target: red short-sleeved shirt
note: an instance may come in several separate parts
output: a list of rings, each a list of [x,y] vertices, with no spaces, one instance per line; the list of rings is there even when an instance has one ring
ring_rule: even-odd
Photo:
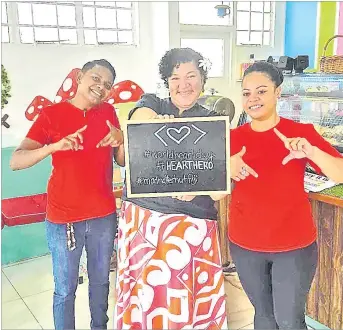
[[[293,250],[307,246],[316,241],[316,230],[307,193],[304,190],[304,175],[307,159],[293,160],[282,166],[282,160],[289,152],[284,146],[283,142],[277,137],[273,129],[263,132],[256,132],[251,129],[250,124],[246,124],[231,131],[231,155],[237,154],[245,146],[246,152],[242,159],[257,172],[259,177],[250,176],[243,180],[236,183],[232,193],[230,205],[230,218],[228,232],[229,239],[234,243],[246,249],[265,252],[277,252]],[[287,137],[304,137],[313,145],[334,156],[342,156],[326,141],[316,132],[312,124],[300,124],[282,117],[276,128]],[[311,164],[319,172],[318,166]]]
[[[47,190],[48,195],[47,208],[47,217],[51,222],[60,223],[75,222],[105,216],[114,212],[116,208],[112,191],[113,173],[113,148],[109,146],[96,148],[97,143],[109,133],[109,128],[105,120],[109,120],[115,127],[120,127],[115,111],[112,106],[106,103],[96,106],[86,112],[79,109],[67,102],[63,102],[45,108],[29,130],[27,137],[44,145],[56,142],[86,125],[86,129],[83,133],[83,150],[73,151],[60,151],[52,154],[52,173],[49,180]]]

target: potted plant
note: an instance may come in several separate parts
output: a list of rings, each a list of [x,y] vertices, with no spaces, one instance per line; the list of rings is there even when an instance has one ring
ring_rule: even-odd
[[[4,66],[2,64],[1,67],[1,80],[2,84],[1,93],[1,109],[5,108],[4,107],[8,102],[8,100],[11,96],[10,92],[11,90],[10,80],[9,80],[7,72]],[[11,127],[10,126],[6,121],[10,115],[6,114],[2,116],[1,123],[3,125],[7,128]]]

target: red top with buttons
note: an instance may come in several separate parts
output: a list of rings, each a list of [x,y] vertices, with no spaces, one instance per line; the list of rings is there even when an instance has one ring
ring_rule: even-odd
[[[64,102],[45,108],[29,130],[27,137],[44,145],[53,143],[87,125],[86,130],[82,132],[83,136],[83,150],[73,151],[60,151],[52,154],[52,173],[49,180],[47,190],[48,197],[47,204],[47,219],[54,223],[64,223],[80,221],[105,216],[115,212],[116,208],[113,193],[113,148],[109,146],[96,148],[97,143],[110,132],[105,120],[110,121],[115,127],[120,128],[117,116],[113,107],[105,102],[85,112],[66,102]]]
[[[231,131],[231,155],[237,154],[245,145],[246,151],[243,157],[244,162],[258,173],[258,179],[250,175],[245,179],[235,183],[231,198],[230,209],[230,218],[228,232],[229,239],[234,243],[249,250],[265,252],[277,252],[288,251],[308,246],[316,240],[316,229],[312,214],[308,195],[304,190],[304,177],[305,169],[308,159],[295,159],[282,166],[282,161],[289,153],[284,144],[272,129],[264,132],[256,132],[252,130],[250,124],[246,124]],[[312,145],[336,157],[342,157],[333,147],[317,133],[312,124],[301,124],[282,117],[276,128],[288,138],[302,137],[307,139]],[[314,163],[310,162],[317,172],[321,171]]]

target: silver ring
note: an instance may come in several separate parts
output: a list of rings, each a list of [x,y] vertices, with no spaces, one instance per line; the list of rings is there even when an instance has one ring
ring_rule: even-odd
[[[243,166],[240,172],[242,175],[246,175],[247,171],[245,166]]]

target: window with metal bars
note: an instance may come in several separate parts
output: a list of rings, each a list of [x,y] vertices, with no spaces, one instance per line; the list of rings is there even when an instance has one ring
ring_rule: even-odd
[[[134,44],[133,13],[132,2],[123,1],[123,2],[88,2],[82,2],[83,31],[85,44],[95,45],[98,44],[123,44],[130,45]]]
[[[83,2],[37,1],[19,1],[17,2],[2,2],[2,42],[9,42],[10,37],[9,26],[13,26],[15,35],[18,31],[19,38],[18,42],[28,44],[40,44],[44,43],[63,44],[86,44],[93,45],[114,44],[135,45],[134,30],[134,7],[132,2],[125,1],[121,2],[101,2],[87,1]],[[16,13],[9,17],[10,25],[8,22],[7,9],[9,5],[11,9],[11,13]]]
[[[76,16],[75,3],[71,2],[54,2],[17,2],[18,25],[19,27],[20,42],[29,44],[40,43],[78,44],[76,25]]]
[[[256,45],[271,46],[273,38],[274,12],[274,2],[267,1],[261,2],[253,2],[239,1],[237,4],[236,29],[236,45]]]

